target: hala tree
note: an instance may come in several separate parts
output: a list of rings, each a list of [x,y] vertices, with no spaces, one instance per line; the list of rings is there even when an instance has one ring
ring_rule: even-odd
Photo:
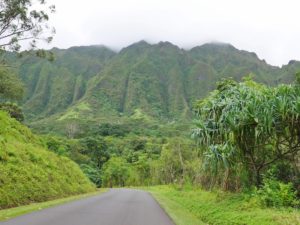
[[[199,102],[196,106],[197,113],[199,118],[196,129],[193,130],[193,135],[198,141],[202,148],[207,164],[213,167],[216,173],[221,167],[233,170],[237,165],[241,165],[247,170],[250,175],[250,181],[260,186],[262,172],[273,164],[279,161],[292,160],[300,150],[300,94],[299,79],[295,84],[289,85],[281,85],[275,88],[256,83],[248,78],[243,83],[238,83],[230,79],[219,82],[217,90],[211,93],[209,97]]]

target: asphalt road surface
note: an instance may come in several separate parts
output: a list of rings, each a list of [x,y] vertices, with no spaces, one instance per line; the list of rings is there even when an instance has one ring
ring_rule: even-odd
[[[5,222],[0,222],[1,225],[80,225],[175,225],[164,211],[153,198],[149,193],[140,190],[124,189],[112,189],[106,193],[100,194],[100,195],[68,203],[58,206],[27,214]]]

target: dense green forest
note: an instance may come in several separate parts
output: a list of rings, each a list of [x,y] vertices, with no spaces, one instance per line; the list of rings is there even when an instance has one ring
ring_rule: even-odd
[[[214,224],[225,224],[229,221],[239,224],[239,218],[246,214],[238,209],[240,205],[246,207],[251,218],[243,220],[250,224],[271,223],[275,217],[276,223],[291,224],[298,220],[300,201],[299,191],[300,113],[300,80],[296,61],[282,68],[270,67],[251,53],[244,52],[227,45],[204,45],[188,52],[168,43],[153,45],[141,42],[127,48],[117,54],[103,47],[76,47],[66,50],[53,49],[57,59],[53,62],[27,53],[16,59],[14,54],[9,53],[20,69],[2,68],[0,75],[1,93],[0,116],[1,124],[0,185],[0,207],[5,208],[92,191],[97,187],[147,187],[167,208],[172,207],[171,215],[179,209],[183,212],[188,209],[191,216]],[[203,203],[188,200],[186,196],[191,196]],[[157,185],[170,185],[162,188],[150,188]],[[193,66],[196,59],[201,61],[201,65]],[[36,134],[32,134],[24,124],[32,128]],[[224,218],[217,219],[222,215],[215,210],[222,210]],[[206,78],[198,78],[210,70]],[[203,214],[203,210],[210,212],[209,217]],[[223,75],[227,70],[233,77]],[[267,214],[266,208],[272,208]],[[164,48],[166,55],[161,53]]]
[[[141,41],[125,48],[117,53],[104,46],[73,47],[65,50],[55,48],[51,51],[56,59],[52,62],[46,59],[36,57],[32,54],[24,52],[20,58],[13,54],[7,54],[7,61],[15,67],[14,72],[19,75],[25,87],[24,97],[20,103],[26,115],[26,119],[32,128],[45,133],[53,132],[62,134],[68,124],[77,124],[84,133],[86,127],[100,122],[120,123],[129,118],[143,117],[148,120],[160,120],[166,123],[171,122],[191,121],[193,117],[193,105],[195,101],[206,96],[211,91],[216,88],[215,83],[222,78],[232,77],[239,81],[246,75],[253,73],[256,81],[271,85],[275,85],[279,83],[291,83],[294,79],[294,75],[300,68],[300,63],[293,61],[281,68],[268,65],[265,61],[261,60],[253,53],[239,50],[228,44],[207,44],[187,50],[182,49],[168,42],[161,42],[157,44],[149,44],[145,41]]]
[[[299,136],[299,85],[296,80],[294,84],[270,87],[255,82],[249,77],[240,83],[229,78],[217,83],[217,89],[206,98],[194,105],[197,116],[193,125],[179,126],[174,125],[152,126],[145,127],[146,122],[140,120],[135,123],[118,125],[102,124],[92,130],[83,137],[76,139],[68,139],[64,137],[43,136],[48,148],[58,154],[67,156],[78,163],[91,180],[99,186],[130,186],[168,184],[174,184],[183,185],[187,183],[202,187],[207,189],[218,188],[231,191],[240,191],[253,189],[262,204],[269,206],[299,206],[298,194],[300,176],[299,171],[299,154],[300,149]],[[191,133],[193,138],[189,138]]]
[[[272,66],[259,59],[255,53],[239,50],[229,44],[211,43],[189,49],[182,49],[168,41],[151,44],[144,41],[137,42],[117,52],[103,46],[72,47],[68,49],[54,49],[47,51],[36,48],[38,41],[52,42],[53,32],[48,24],[49,15],[55,11],[55,6],[49,6],[46,11],[32,10],[32,0],[17,0],[1,2],[0,25],[0,146],[0,209],[40,202],[93,191],[97,188],[118,187],[136,187],[150,191],[171,214],[184,215],[183,219],[191,220],[190,224],[200,224],[200,220],[210,224],[296,224],[300,219],[300,62],[292,60],[289,64],[281,67]],[[29,40],[30,50],[21,51],[21,40]],[[45,7],[46,1],[40,0],[39,5]]]
[[[74,47],[66,50],[52,49],[57,60],[51,61],[26,53],[19,59],[12,53],[5,54],[8,61],[14,60],[19,69],[3,69],[0,77],[4,87],[2,97],[1,109],[17,120],[27,124],[40,134],[38,138],[46,149],[63,159],[68,158],[77,163],[86,176],[98,187],[159,185],[160,184],[177,184],[182,186],[189,184],[207,189],[217,188],[229,191],[252,191],[262,205],[298,207],[299,171],[299,78],[295,78],[298,62],[293,62],[281,68],[273,67],[258,59],[255,54],[237,50],[233,46],[221,44],[209,44],[186,51],[168,43],[162,43],[151,45],[145,42],[139,42],[116,53],[102,46]],[[15,98],[20,107],[13,103]],[[284,81],[291,84],[277,84]],[[13,121],[5,116],[4,120]],[[248,77],[242,78],[248,73]]]

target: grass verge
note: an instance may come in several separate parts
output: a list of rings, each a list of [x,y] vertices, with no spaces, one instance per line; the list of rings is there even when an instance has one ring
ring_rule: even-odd
[[[0,221],[4,221],[21,215],[51,207],[63,204],[69,202],[93,196],[106,191],[108,189],[99,189],[98,191],[85,194],[78,195],[65,198],[58,199],[39,203],[33,203],[29,205],[22,206],[8,209],[0,210]]]
[[[245,195],[241,194],[235,194],[220,192],[210,192],[192,188],[185,188],[181,191],[175,187],[167,186],[156,186],[146,188],[158,201],[177,225],[201,225],[205,224],[224,225],[291,225],[300,224],[300,209],[284,209],[262,208],[252,199]]]

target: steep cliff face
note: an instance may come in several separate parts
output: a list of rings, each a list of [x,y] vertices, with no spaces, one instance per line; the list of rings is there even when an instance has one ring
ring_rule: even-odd
[[[60,120],[83,117],[87,119],[103,118],[112,116],[121,117],[127,117],[133,115],[137,110],[152,118],[169,120],[189,118],[192,114],[193,103],[198,99],[203,97],[215,87],[215,82],[222,78],[231,77],[239,80],[246,75],[252,73],[257,81],[272,85],[281,82],[292,82],[294,75],[300,68],[300,63],[295,61],[282,68],[272,66],[261,60],[253,53],[239,50],[228,44],[207,44],[188,50],[181,49],[169,42],[161,42],[157,44],[149,44],[145,41],[141,41],[125,48],[116,53],[103,46],[75,47],[66,50],[52,49],[57,59],[53,62],[30,57],[20,58],[20,73],[27,89],[24,105],[24,110],[29,121],[36,121],[51,116]]]
[[[82,98],[86,91],[88,81],[99,73],[105,66],[109,59],[113,57],[115,53],[107,48],[99,46],[92,46],[88,47],[74,47],[67,50],[52,49],[52,50],[56,58],[54,62],[50,62],[46,60],[29,57],[20,58],[20,70],[19,72],[25,84],[26,90],[24,101],[24,109],[27,119],[38,119],[63,111],[77,101]]]

